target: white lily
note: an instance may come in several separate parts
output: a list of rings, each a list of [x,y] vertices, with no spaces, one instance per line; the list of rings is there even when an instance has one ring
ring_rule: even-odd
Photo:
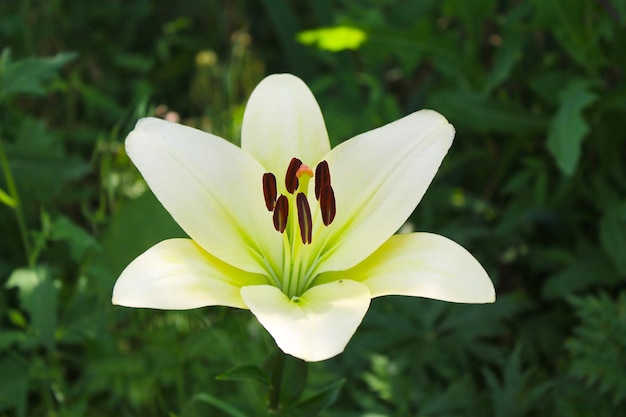
[[[216,136],[188,127],[152,118],[140,120],[126,140],[126,151],[162,204],[191,238],[163,240],[139,256],[122,272],[113,289],[113,303],[125,306],[164,309],[189,309],[213,305],[250,309],[284,352],[307,361],[322,361],[341,353],[363,319],[373,297],[396,294],[467,303],[494,302],[495,287],[478,261],[465,249],[445,237],[428,233],[394,234],[411,214],[430,184],[452,142],[455,130],[442,115],[430,110],[419,111],[387,125],[352,138],[331,150],[321,111],[309,88],[297,77],[285,74],[266,77],[253,92],[245,110],[240,148]]]

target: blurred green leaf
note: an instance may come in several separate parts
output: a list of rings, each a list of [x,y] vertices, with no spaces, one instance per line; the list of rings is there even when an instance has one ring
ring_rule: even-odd
[[[231,381],[237,381],[250,380],[259,382],[265,386],[269,387],[270,383],[270,379],[268,374],[257,366],[249,365],[241,365],[230,369],[227,371],[216,376],[216,379],[220,380]]]
[[[294,408],[297,412],[299,417],[314,417],[334,403],[337,400],[338,396],[346,381],[345,379],[340,379],[324,387],[311,397],[297,404]]]
[[[530,114],[523,108],[512,102],[501,102],[473,92],[451,91],[442,91],[433,95],[431,99],[433,108],[447,115],[453,124],[457,124],[466,129],[479,132],[489,132],[489,131],[519,135],[528,134],[543,130],[547,124],[543,116]]]
[[[6,151],[10,166],[18,188],[23,208],[30,216],[37,215],[35,203],[46,203],[58,195],[68,183],[85,175],[91,168],[90,164],[79,157],[74,155],[68,155],[58,135],[51,132],[42,121],[27,117],[26,116],[19,127],[16,139],[13,143],[6,143]],[[0,172],[0,178],[4,177]]]
[[[112,215],[109,227],[102,241],[103,250],[101,254],[113,271],[120,272],[131,260],[154,244],[164,239],[176,237],[186,237],[184,233],[152,193],[148,191],[135,200],[129,202]]]
[[[4,190],[0,189],[0,202],[10,207],[15,208],[17,204],[15,200],[7,193]]]
[[[308,379],[308,367],[306,362],[291,356],[287,355],[285,359],[281,389],[280,398],[282,404],[290,404],[298,399],[306,387]]]
[[[336,52],[347,49],[356,50],[367,40],[367,34],[363,31],[357,28],[348,26],[335,26],[337,27],[320,28],[312,30],[303,31],[297,34],[297,40],[301,43],[307,45],[313,45],[322,50],[326,50],[332,52]]]
[[[211,405],[225,413],[226,416],[235,417],[251,417],[243,413],[236,408],[212,395],[205,393],[199,393],[194,396],[191,401],[194,402],[203,402]]]
[[[525,21],[532,10],[529,4],[523,3],[511,10],[505,21],[501,26],[502,33],[492,39],[497,39],[493,65],[491,72],[487,79],[484,89],[485,94],[489,94],[498,86],[502,83],[511,78],[511,74],[517,63],[522,60],[524,52],[524,46],[527,41],[528,33],[523,23]]]
[[[376,354],[370,356],[371,366],[371,370],[363,373],[363,380],[371,391],[375,393],[381,399],[387,401],[393,401],[392,397],[394,370],[396,368],[387,356]]]
[[[606,293],[602,293],[597,296],[571,298],[571,302],[581,323],[574,329],[574,336],[565,344],[573,359],[570,366],[570,373],[576,377],[583,379],[589,388],[597,387],[602,392],[611,397],[614,406],[626,399],[626,381],[623,376],[626,375],[626,293],[621,291],[617,299],[613,300]]]
[[[57,319],[57,302],[58,290],[53,283],[49,275],[49,271],[41,267],[34,269],[20,269],[13,271],[5,285],[8,288],[17,288],[19,292],[20,305],[30,316],[31,327],[35,335],[48,350],[52,351],[54,347],[54,335]]]
[[[52,57],[42,58],[28,58],[12,62],[10,49],[4,49],[0,57],[0,101],[12,95],[23,94],[42,95],[46,93],[46,83],[58,77],[60,69],[68,63],[76,58],[78,54],[71,52],[66,52],[60,53]]]
[[[583,246],[577,253],[573,253],[568,261],[568,265],[554,274],[549,275],[542,289],[542,296],[548,299],[564,299],[572,295],[591,288],[602,286],[616,286],[624,280],[611,264],[610,259],[596,247],[591,247]]]
[[[296,42],[296,34],[300,31],[299,22],[296,15],[293,10],[294,6],[291,3],[284,0],[261,0],[260,2],[264,7],[273,25],[273,30],[278,38],[288,66],[292,72],[305,76],[310,72],[312,64],[309,58],[304,52],[304,47]]]
[[[470,377],[466,375],[459,379],[452,381],[445,389],[430,395],[426,396],[425,401],[420,411],[424,416],[463,416],[467,414],[467,410],[478,409],[483,406],[480,402],[481,398],[476,391],[476,387]]]
[[[22,342],[25,338],[24,332],[15,330],[3,330],[0,334],[0,352],[8,350],[8,348],[15,344]]]
[[[560,106],[550,125],[547,140],[547,146],[562,173],[569,176],[573,174],[578,164],[581,153],[582,142],[590,129],[582,114],[583,110],[597,100],[598,96],[591,92],[593,83],[587,80],[573,79],[559,95]]]
[[[50,239],[54,241],[62,241],[67,243],[69,247],[72,259],[76,262],[80,262],[87,252],[88,251],[98,249],[99,245],[95,238],[88,233],[82,228],[77,225],[68,218],[64,216],[60,216],[51,223],[50,230]]]
[[[551,387],[551,383],[544,383],[537,385],[533,385],[531,369],[523,369],[521,354],[521,348],[518,346],[511,354],[503,368],[500,380],[492,371],[486,370],[484,373],[487,384],[491,392],[493,412],[496,417],[510,417],[523,416],[527,415],[541,403],[540,399],[546,396],[548,391]]]
[[[27,360],[21,357],[17,358],[4,357],[0,359],[0,411],[15,410],[15,415],[21,417],[26,416],[27,404],[27,400],[29,376],[29,366]]]
[[[621,203],[607,208],[600,221],[599,229],[600,235],[600,241],[604,250],[609,256],[620,273],[624,276],[626,275],[626,201],[622,201]]]

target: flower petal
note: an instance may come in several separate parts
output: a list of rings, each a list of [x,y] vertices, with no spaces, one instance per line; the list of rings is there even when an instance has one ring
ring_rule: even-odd
[[[264,276],[239,270],[210,255],[190,239],[169,239],[161,242],[152,247],[138,257],[126,267],[114,286],[112,300],[113,304],[131,307],[163,309],[190,309],[212,305],[222,305],[246,309],[240,294],[240,287],[247,285],[257,285],[267,283]]]
[[[336,199],[336,216],[331,226],[319,230],[320,237],[314,237],[313,244],[321,242],[320,256],[323,261],[317,272],[348,269],[366,258],[393,234],[407,219],[421,199],[436,173],[453,140],[455,130],[441,114],[430,110],[422,110],[382,127],[360,135],[337,146],[324,159],[328,161],[332,185]],[[314,218],[314,223],[322,223]]]
[[[143,175],[154,194],[189,236],[211,254],[232,265],[251,272],[265,273],[268,269],[267,263],[278,265],[280,261],[281,236],[273,230],[271,215],[265,207],[262,183],[264,169],[254,159],[237,147],[216,136],[185,126],[153,118],[141,119],[126,140],[127,153]]]
[[[313,287],[297,299],[291,300],[277,288],[272,286],[248,286],[241,289],[242,296],[247,306],[273,337],[280,348],[286,353],[307,361],[319,361],[331,358],[342,352],[364,317],[370,302],[370,293],[366,286],[354,281],[344,280]]]
[[[416,296],[452,302],[471,303],[486,303],[495,301],[495,289],[486,272],[477,260],[464,248],[450,239],[432,233],[411,233],[393,236],[367,259],[353,268],[345,271],[326,273],[319,276],[316,283],[324,283],[344,279],[359,281],[370,289],[373,297],[388,295],[399,295]]]
[[[242,149],[256,158],[268,172],[272,172],[280,179],[284,178],[285,172],[292,158],[296,157],[312,167],[331,149],[327,132],[321,111],[312,93],[303,81],[291,74],[275,74],[267,77],[255,88],[250,97],[245,110],[242,127],[241,142]]]

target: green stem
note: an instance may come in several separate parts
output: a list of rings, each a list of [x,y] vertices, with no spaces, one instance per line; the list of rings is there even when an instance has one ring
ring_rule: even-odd
[[[284,371],[286,356],[286,354],[279,350],[278,350],[275,356],[273,373],[272,374],[271,384],[269,390],[269,410],[270,414],[274,414],[279,410],[280,404],[280,395],[282,382]]]
[[[0,134],[0,165],[2,165],[3,173],[6,180],[8,192],[11,197],[15,202],[14,210],[16,215],[18,226],[26,255],[29,266],[33,266],[32,251],[28,237],[26,223],[21,204],[17,188],[9,164],[8,159],[4,151],[2,137]]]

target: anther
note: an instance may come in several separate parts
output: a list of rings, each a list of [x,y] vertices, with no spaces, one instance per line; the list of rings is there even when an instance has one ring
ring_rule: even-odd
[[[319,199],[320,207],[321,214],[324,225],[327,226],[331,224],[335,216],[336,212],[336,204],[335,199],[334,192],[330,184],[326,184],[321,187]]]
[[[312,240],[312,218],[309,204],[306,195],[303,193],[298,193],[296,199],[299,226],[300,230],[301,237],[303,244],[310,244]]]
[[[320,192],[324,185],[330,185],[330,175],[328,163],[326,161],[322,161],[317,165],[315,175],[315,191],[316,199],[319,200],[320,198]]]
[[[268,211],[273,211],[276,204],[277,192],[276,179],[273,173],[265,173],[262,180],[263,186],[263,192],[266,206]]]
[[[275,206],[273,217],[273,221],[275,229],[282,234],[285,231],[287,223],[288,217],[289,206],[287,197],[285,195],[281,195],[277,200]]]
[[[297,174],[298,170],[302,164],[302,161],[294,157],[291,161],[286,172],[285,180],[285,184],[286,188],[289,193],[293,194],[298,187],[299,183]]]

